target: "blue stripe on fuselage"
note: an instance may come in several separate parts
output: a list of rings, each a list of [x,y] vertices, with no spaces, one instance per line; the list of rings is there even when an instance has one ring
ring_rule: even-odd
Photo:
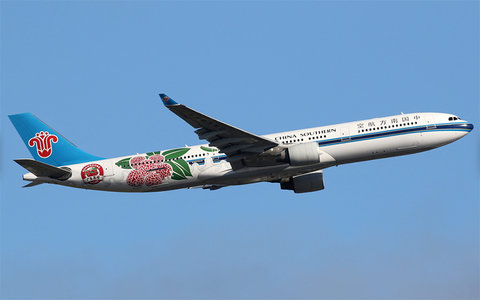
[[[318,141],[319,146],[327,146],[345,143],[376,139],[386,137],[408,134],[423,132],[436,131],[460,131],[469,132],[473,129],[473,125],[466,122],[459,123],[447,123],[427,125],[423,125],[406,128],[397,129],[389,130],[373,133],[368,133],[357,135],[350,136],[346,138],[342,141],[341,137],[322,141]],[[226,159],[226,155],[220,155],[211,158],[216,162]]]
[[[460,123],[448,123],[417,126],[406,128],[399,129],[389,130],[373,133],[368,133],[357,135],[353,135],[349,137],[343,138],[336,138],[328,140],[320,141],[318,142],[319,146],[326,146],[338,144],[343,143],[355,142],[359,141],[375,139],[386,137],[408,134],[415,133],[433,131],[460,131],[469,132],[473,129],[473,125],[465,122]]]

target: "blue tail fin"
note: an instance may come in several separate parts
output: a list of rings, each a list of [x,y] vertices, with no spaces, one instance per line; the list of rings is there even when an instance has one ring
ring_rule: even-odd
[[[22,113],[8,116],[35,160],[55,166],[59,166],[86,162],[104,159],[99,157],[91,155],[78,148],[51,127],[44,123],[31,113]]]

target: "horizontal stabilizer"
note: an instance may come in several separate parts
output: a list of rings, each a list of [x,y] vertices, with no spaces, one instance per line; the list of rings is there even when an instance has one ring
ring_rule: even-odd
[[[31,159],[18,159],[14,161],[38,177],[46,177],[54,179],[63,180],[67,180],[71,175],[71,171],[44,163]]]
[[[35,180],[31,182],[24,186],[22,187],[25,188],[32,187],[40,184],[44,183],[44,182],[37,180]]]

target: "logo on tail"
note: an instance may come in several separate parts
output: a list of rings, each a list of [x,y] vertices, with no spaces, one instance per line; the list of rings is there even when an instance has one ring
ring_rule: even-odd
[[[48,158],[52,153],[52,142],[57,143],[59,138],[55,135],[53,135],[46,131],[45,132],[41,131],[38,133],[36,133],[35,137],[31,138],[28,142],[28,146],[32,147],[36,146],[37,152],[38,155],[42,158]]]

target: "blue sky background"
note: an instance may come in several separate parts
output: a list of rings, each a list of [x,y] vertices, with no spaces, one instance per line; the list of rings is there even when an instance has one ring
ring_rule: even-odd
[[[236,2],[49,2],[1,1],[1,297],[5,299],[326,299],[479,299],[479,251],[479,5],[478,1]],[[185,190],[146,194],[126,194],[90,191],[47,185],[22,190],[24,170],[11,160],[30,156],[6,115],[31,111],[86,151],[106,158],[200,143],[190,126],[164,108],[156,94],[163,91],[176,100],[213,117],[252,132],[263,134],[410,112],[450,112],[474,123],[477,128],[463,139],[439,149],[420,154],[342,166],[325,170],[326,190],[319,192],[297,195],[268,183],[226,188],[217,191]]]

